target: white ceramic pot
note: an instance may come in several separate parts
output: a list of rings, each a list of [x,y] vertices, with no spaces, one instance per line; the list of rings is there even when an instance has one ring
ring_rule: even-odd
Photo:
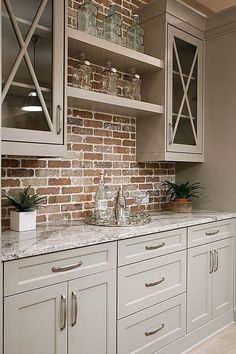
[[[10,214],[10,229],[16,231],[24,231],[35,230],[36,228],[36,215],[37,215],[36,211],[25,212],[11,211]]]

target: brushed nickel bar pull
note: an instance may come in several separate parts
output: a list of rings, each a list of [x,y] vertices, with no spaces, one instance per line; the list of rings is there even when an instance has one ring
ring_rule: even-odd
[[[165,246],[165,242],[162,242],[161,244],[154,246],[145,246],[145,249],[148,250],[155,250],[161,248]]]
[[[153,331],[147,331],[145,332],[145,336],[150,336],[155,334],[162,330],[165,326],[165,325],[166,324],[162,323],[161,327]]]
[[[57,107],[57,122],[56,120],[57,124],[57,135],[60,135],[62,131],[61,122],[61,116],[62,108],[59,104]]]
[[[215,273],[218,269],[219,265],[219,260],[218,251],[214,250],[214,260],[215,258],[214,267],[214,271]]]
[[[67,312],[66,307],[66,300],[65,296],[61,295],[61,300],[60,317],[60,326],[62,332],[66,327]]]
[[[209,273],[212,274],[214,269],[213,262],[213,253],[214,252],[210,251],[210,269]]]
[[[165,281],[165,277],[162,277],[161,280],[155,281],[157,282],[145,283],[146,288],[147,287],[153,287],[158,285]]]
[[[52,267],[52,272],[56,272],[55,273],[59,272],[63,272],[75,269],[81,266],[84,263],[81,261],[78,263],[67,266],[61,267]]]
[[[72,319],[71,326],[73,327],[75,326],[77,322],[78,308],[77,294],[74,292],[72,292]]]
[[[169,123],[169,144],[170,146],[173,142],[173,130],[172,123]]]
[[[221,231],[219,230],[215,230],[217,231],[210,232],[206,232],[206,236],[212,236],[217,234]]]

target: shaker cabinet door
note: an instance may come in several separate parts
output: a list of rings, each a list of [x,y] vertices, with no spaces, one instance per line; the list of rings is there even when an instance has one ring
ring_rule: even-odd
[[[106,272],[93,275],[70,281],[69,284],[69,289],[70,313],[68,320],[68,354],[116,354],[116,270],[112,270]]]
[[[67,307],[67,301],[66,297],[67,293],[67,287],[66,283],[60,284],[12,296],[5,298],[4,303],[4,354],[67,354],[67,325],[66,321]]]
[[[2,100],[2,134],[3,146],[3,153],[13,153],[9,142],[15,142],[28,145],[25,154],[35,154],[32,143],[39,144],[64,145],[64,127],[63,118],[64,114],[65,50],[65,0],[2,0],[2,80],[3,84],[1,102]],[[21,152],[15,144],[15,152]]]
[[[187,329],[189,333],[191,331],[211,320],[212,287],[213,261],[213,247],[211,243],[206,245],[200,246],[188,250],[188,259],[187,302]]]
[[[215,318],[228,311],[233,308],[233,285],[234,281],[233,276],[233,238],[230,238],[220,241],[214,243],[214,264],[213,287],[212,314],[212,317]]]
[[[203,54],[204,52],[203,41],[174,27],[168,25],[168,91],[167,108],[168,112],[167,127],[167,151],[172,152],[202,154],[203,136],[203,126],[202,122],[203,118]]]

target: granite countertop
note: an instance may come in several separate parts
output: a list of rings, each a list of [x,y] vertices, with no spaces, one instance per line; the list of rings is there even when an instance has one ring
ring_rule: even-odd
[[[236,217],[236,213],[200,211],[195,211],[191,213],[180,214],[164,212],[153,214],[151,223],[143,226],[115,227],[104,227],[87,225],[82,221],[68,221],[55,224],[49,224],[37,227],[37,230],[18,233],[10,230],[2,233],[2,261],[6,261],[33,256],[46,254],[59,251],[71,249],[125,239],[142,235],[146,235],[158,232],[165,231],[217,221]]]

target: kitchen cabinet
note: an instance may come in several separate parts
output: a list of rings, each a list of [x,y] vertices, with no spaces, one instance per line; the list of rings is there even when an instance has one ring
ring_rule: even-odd
[[[204,86],[204,72],[203,68],[204,54],[205,18],[179,2],[162,0],[152,3],[139,11],[141,25],[145,30],[145,41],[146,51],[149,55],[158,56],[164,61],[165,70],[156,77],[149,75],[147,83],[143,82],[143,91],[148,100],[157,99],[164,103],[165,109],[161,117],[151,117],[137,120],[137,158],[139,162],[150,161],[171,161],[204,162],[203,137],[203,108]]]
[[[189,332],[201,326],[211,320],[232,309],[233,305],[233,238],[228,238],[216,242],[207,244],[189,249],[188,254],[188,284],[187,291],[188,295],[187,300],[187,327]]]
[[[51,156],[59,156],[65,154],[65,124],[64,120],[65,106],[64,88],[65,82],[65,0],[51,0],[35,1],[33,5],[30,0],[2,0],[2,74],[3,86],[1,98],[2,106],[2,153],[10,155]]]
[[[4,354],[40,354],[44,353],[67,354],[67,341],[66,302],[67,286],[66,282],[16,295],[5,298],[4,305]]]

